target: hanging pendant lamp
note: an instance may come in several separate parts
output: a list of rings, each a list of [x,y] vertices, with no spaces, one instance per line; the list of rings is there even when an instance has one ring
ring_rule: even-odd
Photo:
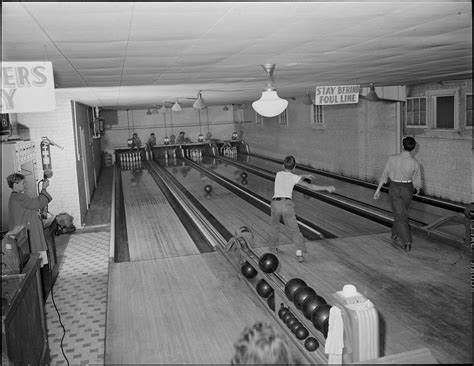
[[[309,92],[306,92],[305,97],[303,99],[303,104],[306,105],[312,105],[313,103],[313,101],[312,100]]]
[[[193,103],[193,107],[199,110],[207,108],[202,98],[201,91],[199,91],[197,100]]]
[[[256,112],[265,117],[274,117],[282,113],[286,109],[288,105],[288,101],[279,97],[273,85],[273,72],[276,64],[265,64],[261,67],[267,72],[269,78],[266,89],[262,93],[262,95],[260,99],[252,103],[252,107]]]
[[[372,82],[369,86],[369,91],[366,96],[366,99],[370,101],[377,101],[379,99],[377,93],[376,95],[375,87],[373,83]]]
[[[178,98],[176,98],[176,100],[174,104],[171,109],[172,111],[177,112],[182,111],[182,108],[180,104],[179,103]]]

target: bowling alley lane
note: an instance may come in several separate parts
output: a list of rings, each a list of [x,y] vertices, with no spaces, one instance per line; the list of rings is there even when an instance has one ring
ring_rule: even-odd
[[[200,253],[187,231],[183,229],[179,218],[149,173],[147,169],[121,170],[125,214],[127,226],[128,246],[131,261],[135,261],[195,254]]]
[[[340,208],[304,194],[300,192],[294,191],[293,196],[297,216],[301,217],[306,220],[313,223],[338,237],[379,233],[387,232],[388,228],[359,215],[344,210]],[[267,200],[269,202],[273,195],[273,181],[264,178],[251,173],[229,162],[218,159],[219,163],[213,171],[225,177]],[[264,220],[267,225],[271,222],[268,215]],[[247,175],[246,179],[242,179],[241,174],[245,172]],[[204,195],[200,191],[196,194]]]
[[[314,183],[321,185],[335,185],[337,194],[358,201],[385,211],[389,214],[391,213],[391,202],[387,192],[382,191],[381,196],[378,200],[374,200],[373,196],[376,187],[370,188],[343,180],[334,178],[316,173],[312,173],[304,169],[299,168],[297,163],[295,174],[313,174],[315,177]],[[459,212],[460,208],[456,204],[457,211],[452,210],[421,202],[414,199],[410,205],[409,210],[409,217],[414,220],[426,224],[430,224],[435,222],[441,218],[449,216],[457,216],[437,228],[439,230],[447,233],[457,238],[464,238],[465,233],[464,228],[463,215]],[[257,155],[247,155],[238,160],[252,167],[264,169],[268,171],[275,172],[282,170],[282,163]]]

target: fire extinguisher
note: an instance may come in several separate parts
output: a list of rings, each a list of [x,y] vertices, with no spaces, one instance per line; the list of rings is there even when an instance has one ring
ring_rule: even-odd
[[[40,144],[41,155],[43,174],[43,178],[38,184],[38,195],[40,191],[39,187],[39,183],[48,179],[52,177],[53,173],[52,172],[52,168],[50,150],[50,145],[51,143],[47,137],[42,137],[42,140]],[[40,210],[41,218],[43,219],[47,219],[48,210],[48,206],[46,206]]]

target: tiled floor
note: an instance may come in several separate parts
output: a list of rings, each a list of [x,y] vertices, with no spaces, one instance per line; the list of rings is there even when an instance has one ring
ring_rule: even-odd
[[[59,274],[53,289],[54,300],[61,316],[61,321],[66,331],[63,341],[63,349],[70,365],[104,364],[105,329],[107,297],[109,246],[110,235],[108,231],[77,233],[71,235],[59,270]],[[61,340],[63,336],[63,331],[50,293],[45,305],[47,316],[48,335],[51,360],[51,365],[63,365],[67,364],[61,348]]]

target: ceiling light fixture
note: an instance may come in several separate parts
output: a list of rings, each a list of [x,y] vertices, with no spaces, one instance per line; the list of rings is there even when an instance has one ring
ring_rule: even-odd
[[[223,108],[224,111],[228,111],[229,109],[226,104]]]
[[[266,89],[262,93],[262,95],[260,99],[252,103],[252,106],[256,112],[265,117],[274,117],[282,113],[286,109],[288,105],[288,101],[279,97],[273,85],[273,72],[276,64],[265,64],[261,67],[268,73],[268,81]]]
[[[306,105],[312,105],[313,103],[313,101],[312,100],[309,92],[306,92],[305,97],[303,99],[303,104]]]
[[[197,100],[193,103],[193,107],[199,110],[207,108],[202,98],[201,91],[199,91]]]
[[[366,96],[366,99],[370,101],[377,101],[379,99],[377,93],[376,95],[375,87],[373,83],[372,82],[369,86],[369,91]]]
[[[161,108],[159,110],[160,113],[166,114],[167,110],[166,105],[165,107],[165,102],[163,102],[163,104]]]
[[[173,110],[171,111],[177,112],[182,111],[182,108],[180,104],[179,103],[178,98],[176,98],[176,100],[174,104],[171,109]]]
[[[149,109],[151,108],[148,108],[146,114],[148,115],[152,115],[153,114],[151,110]]]

